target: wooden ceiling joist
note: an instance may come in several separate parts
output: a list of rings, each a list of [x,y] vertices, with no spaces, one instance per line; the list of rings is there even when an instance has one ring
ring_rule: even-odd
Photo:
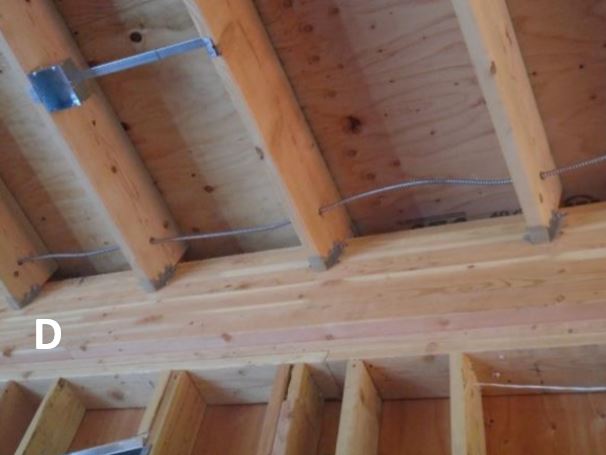
[[[43,284],[47,281],[57,268],[57,264],[53,261],[33,262],[22,263],[22,259],[27,257],[46,253],[46,248],[36,232],[2,181],[0,181],[0,278],[8,294],[8,303],[15,308],[19,308],[31,302],[39,293]]]
[[[35,415],[14,455],[36,455],[46,453],[58,454],[67,452],[71,442],[84,416],[86,409],[80,400],[73,386],[63,379],[58,379],[39,406]]]
[[[527,238],[534,243],[541,243],[553,239],[562,190],[559,177],[542,178],[541,173],[553,170],[555,166],[545,129],[541,118],[505,0],[486,1],[482,0],[451,0],[460,24],[484,97],[528,227]]]
[[[147,289],[160,288],[172,274],[185,249],[184,244],[176,243],[153,245],[150,240],[179,234],[177,227],[134,148],[100,89],[95,83],[90,83],[91,95],[80,107],[53,113],[49,117],[70,150],[68,158],[81,182],[106,218],[122,250],[133,269],[137,272]],[[0,28],[5,41],[7,54],[12,53],[25,73],[71,59],[81,68],[85,67],[85,63],[64,22],[50,0],[26,2],[18,0],[4,1],[0,13]]]
[[[355,455],[376,454],[378,449],[382,401],[364,362],[357,360],[353,360],[348,363],[343,396],[343,400],[338,438],[336,449],[336,455]]]
[[[482,389],[478,386],[478,382],[471,359],[467,355],[453,352],[450,356],[450,395],[451,417],[451,439],[453,455],[487,455],[486,448],[484,422],[482,404]]]
[[[159,455],[184,454],[190,453],[195,443],[196,432],[200,425],[206,408],[206,404],[199,391],[194,381],[187,372],[171,372],[158,402],[154,402],[146,409],[146,413],[143,417],[138,433],[148,435],[148,443],[151,447],[150,455]]]
[[[344,209],[340,208],[325,214],[319,213],[322,207],[338,200],[339,194],[305,118],[264,27],[251,0],[240,0],[225,2],[210,0],[184,0],[201,35],[212,37],[221,56],[213,60],[222,80],[252,137],[258,152],[265,157],[279,187],[296,230],[302,243],[308,250],[312,267],[321,269],[332,264],[338,255],[344,241],[352,235],[349,217]]]

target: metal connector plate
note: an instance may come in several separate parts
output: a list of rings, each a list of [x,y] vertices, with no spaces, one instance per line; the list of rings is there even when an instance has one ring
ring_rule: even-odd
[[[80,81],[78,76],[80,72],[71,60],[67,60],[59,64],[33,71],[27,76],[32,86],[32,96],[43,105],[50,112],[54,112],[71,108],[81,106],[86,99],[90,94],[87,88],[87,84]]]

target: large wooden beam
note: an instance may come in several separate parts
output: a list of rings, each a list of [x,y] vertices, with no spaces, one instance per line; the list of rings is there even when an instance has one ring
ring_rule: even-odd
[[[456,353],[450,355],[450,397],[451,419],[451,443],[453,455],[486,455],[486,445],[481,390],[478,386],[478,382],[470,358],[464,354]]]
[[[284,354],[284,362],[304,362],[293,352],[314,359],[345,359],[380,350],[384,345],[401,354],[419,355],[440,353],[606,343],[606,289],[604,285],[606,253],[606,204],[569,208],[559,241],[537,247],[519,240],[526,227],[522,216],[494,219],[356,239],[351,240],[340,264],[322,275],[308,270],[305,250],[295,248],[180,264],[173,284],[163,291],[161,303],[155,296],[143,293],[131,272],[47,284],[37,303],[21,314],[0,314],[0,348],[8,353],[0,359],[0,380],[47,377],[59,371],[158,369],[192,369],[202,360],[250,356],[275,357]],[[50,353],[32,351],[36,317],[54,318],[62,325],[63,337],[60,347]]]
[[[81,181],[100,210],[105,214],[117,240],[132,267],[139,274],[147,288],[159,288],[167,281],[184,251],[184,245],[177,243],[158,245],[151,244],[150,239],[178,234],[177,227],[138,155],[100,89],[95,83],[90,82],[92,94],[81,107],[53,113],[50,117],[59,134],[69,147],[70,152],[68,157]],[[71,59],[80,67],[86,66],[84,60],[59,14],[51,0],[24,1],[20,0],[4,0],[0,9],[0,29],[5,41],[5,53],[14,55],[25,73]]]
[[[554,237],[557,221],[556,212],[559,208],[562,189],[559,177],[541,178],[541,172],[553,170],[555,166],[545,130],[537,105],[505,0],[451,0],[455,10],[481,87],[521,206],[528,226],[528,239],[535,243],[541,243]]]
[[[26,257],[45,253],[46,249],[35,230],[7,189],[2,181],[0,181],[0,278],[8,294],[8,303],[15,308],[20,308],[33,300],[39,293],[43,284],[47,281],[57,268],[57,264],[52,261],[22,263],[21,259]]]
[[[217,1],[213,0],[184,0],[200,33],[213,39],[221,56],[213,60],[218,71],[253,138],[255,145],[264,155],[279,184],[292,220],[302,242],[309,252],[312,266],[322,268],[334,262],[345,240],[351,236],[350,222],[343,208],[321,215],[320,208],[339,199],[339,194],[286,76],[256,10],[252,0]]]

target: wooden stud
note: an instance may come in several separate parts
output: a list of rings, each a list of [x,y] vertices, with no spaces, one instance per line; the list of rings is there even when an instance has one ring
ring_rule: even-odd
[[[252,0],[217,1],[213,0],[184,0],[201,35],[210,36],[216,44],[221,56],[213,61],[246,125],[258,150],[263,153],[281,188],[292,220],[299,236],[311,257],[311,264],[315,269],[330,266],[336,259],[345,240],[352,236],[349,218],[343,208],[321,215],[320,208],[339,199],[339,194],[291,87]]]
[[[14,455],[62,455],[68,450],[71,443],[85,414],[85,408],[72,387],[65,379],[59,379],[44,398],[17,449]]]
[[[190,454],[193,449],[206,407],[206,404],[199,391],[197,386],[191,376],[186,372],[173,372],[163,381],[158,386],[162,393],[154,396],[142,419],[139,434],[148,434],[148,442],[151,446],[150,455]]]
[[[43,284],[47,281],[57,268],[57,264],[53,261],[33,262],[23,263],[19,262],[24,257],[46,253],[46,248],[27,218],[2,181],[0,181],[0,278],[7,291],[9,304],[15,308],[20,308],[31,302],[39,293]]]
[[[452,0],[482,90],[528,227],[528,239],[534,243],[547,242],[554,236],[556,218],[555,214],[559,207],[562,190],[560,179],[556,177],[541,179],[541,172],[552,170],[555,166],[543,123],[541,118],[505,0]]]
[[[266,409],[259,441],[257,448],[257,455],[271,455],[275,438],[281,410],[287,393],[291,375],[291,365],[280,365],[277,370],[269,402]]]
[[[450,355],[450,395],[451,417],[451,442],[453,455],[486,455],[486,447],[481,390],[477,385],[478,381],[474,372],[472,363],[468,356],[458,353]]]
[[[315,453],[319,442],[322,422],[323,398],[306,365],[298,364],[293,368],[287,398],[283,403],[280,414],[272,455],[307,455]]]
[[[358,360],[353,360],[348,363],[346,375],[336,451],[336,455],[376,455],[378,450],[382,401],[376,388],[363,362]]]
[[[147,289],[157,289],[165,284],[185,250],[185,245],[178,243],[152,245],[149,239],[176,235],[179,231],[166,206],[124,130],[98,85],[90,80],[91,96],[80,107],[53,113],[47,116],[69,148],[68,158],[72,164],[78,177],[109,222],[116,238],[133,269],[139,274]],[[27,2],[19,0],[4,0],[0,14],[0,29],[4,38],[5,53],[16,59],[25,73],[71,59],[82,69],[86,64],[52,1],[46,0]]]
[[[14,382],[10,382],[1,393],[0,400],[0,455],[13,455],[35,414],[40,400],[39,400],[30,392]]]

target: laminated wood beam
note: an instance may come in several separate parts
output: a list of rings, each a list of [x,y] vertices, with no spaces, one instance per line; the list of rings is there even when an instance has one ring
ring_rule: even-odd
[[[9,382],[2,392],[0,399],[0,455],[13,455],[35,414],[40,401],[31,393],[14,382]]]
[[[217,1],[213,0],[184,0],[200,33],[213,39],[221,56],[213,60],[224,83],[252,136],[255,145],[269,163],[279,185],[296,230],[311,259],[311,265],[316,268],[323,268],[335,261],[344,241],[351,236],[350,221],[345,210],[341,208],[322,215],[319,208],[339,199],[339,194],[269,38],[252,0]]]
[[[549,241],[555,234],[557,219],[556,213],[559,208],[562,189],[559,177],[541,178],[541,172],[553,170],[555,166],[545,130],[537,105],[505,0],[451,0],[455,10],[489,111],[528,227],[528,239],[535,244]]]
[[[272,388],[271,396],[266,409],[256,454],[259,455],[271,455],[275,438],[281,410],[286,397],[291,375],[291,365],[282,365],[278,367]]]
[[[53,377],[57,370],[76,372],[106,372],[109,367],[131,372],[167,369],[196,369],[203,359],[221,362],[237,356],[282,357],[282,363],[307,361],[311,358],[349,359],[385,349],[413,355],[473,351],[606,343],[606,289],[604,284],[606,253],[606,203],[568,208],[560,240],[537,248],[519,240],[526,226],[521,216],[493,219],[352,239],[343,257],[343,265],[324,274],[312,273],[307,268],[305,252],[299,247],[179,264],[177,281],[163,291],[161,305],[155,296],[143,293],[131,271],[83,280],[78,279],[49,283],[37,302],[26,312],[0,315],[0,348],[10,355],[0,369],[0,381],[21,379],[27,372],[29,379]],[[53,352],[53,362],[48,362],[48,356],[32,350],[32,332],[37,317],[57,319],[63,330],[61,349]],[[305,359],[295,356],[293,352],[305,352]]]
[[[105,97],[96,83],[90,82],[91,96],[79,107],[53,113],[48,116],[70,151],[68,157],[77,175],[107,220],[131,266],[142,279],[147,288],[160,288],[171,275],[185,248],[183,244],[173,243],[158,245],[151,244],[150,239],[177,234],[177,227],[138,155]],[[85,67],[85,62],[62,19],[51,0],[26,1],[18,0],[4,0],[0,9],[0,30],[4,38],[7,54],[12,54],[25,73],[72,59],[80,68]]]
[[[139,434],[148,434],[148,443],[151,447],[150,455],[169,455],[176,454],[189,455],[193,449],[199,428],[203,419],[206,405],[192,377],[186,372],[172,372],[158,386],[157,392],[146,410],[141,423]]]
[[[450,355],[450,395],[451,417],[451,442],[453,455],[486,455],[486,446],[481,391],[477,384],[478,383],[471,360],[465,354],[455,353]]]
[[[272,455],[308,455],[316,452],[320,437],[322,421],[322,413],[324,400],[306,365],[298,364],[293,368],[286,401],[282,405]]]
[[[69,448],[72,441],[85,414],[85,408],[70,384],[63,379],[59,379],[46,395],[39,407],[22,440],[14,455],[63,455]]]
[[[21,259],[28,256],[46,253],[46,248],[22,211],[2,181],[0,181],[0,278],[8,294],[8,303],[15,308],[20,308],[32,301],[39,293],[43,285],[55,271],[58,265],[53,261],[20,263]]]
[[[382,400],[363,361],[353,360],[348,363],[346,375],[337,442],[336,455],[377,455],[378,449]]]

